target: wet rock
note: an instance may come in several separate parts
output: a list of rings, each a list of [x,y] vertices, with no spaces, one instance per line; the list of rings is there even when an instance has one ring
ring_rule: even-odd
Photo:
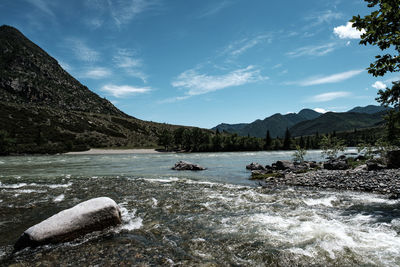
[[[329,161],[323,163],[323,168],[327,170],[345,170],[349,168],[349,165],[347,164],[347,160],[339,157],[338,159],[334,159],[328,160]]]
[[[184,161],[180,161],[176,163],[175,163],[174,167],[171,168],[174,170],[190,170],[195,171],[200,170],[204,170],[207,169],[197,164],[195,164],[188,162]]]
[[[378,162],[373,160],[369,160],[369,162],[368,160],[366,164],[367,166],[367,170],[369,171],[373,171],[385,169],[386,167],[385,165],[381,164]]]
[[[400,168],[400,150],[391,150],[393,151],[388,151],[387,156],[387,167],[390,168]]]
[[[121,223],[121,213],[118,206],[115,201],[107,197],[100,197],[85,201],[69,209],[64,210],[37,224],[31,227],[24,232],[17,241],[14,246],[14,251],[18,251],[27,247],[35,247],[51,243],[57,243],[69,241],[91,232],[102,230],[108,227],[117,225]]]
[[[389,195],[388,198],[390,200],[396,200],[400,198],[400,194],[396,193],[393,193]]]
[[[287,170],[287,169],[291,170],[295,170],[295,167],[293,162],[285,160],[278,160],[274,165],[273,163],[273,167],[278,170]]]
[[[265,170],[267,169],[263,166],[261,164],[252,162],[252,163],[246,166],[246,169],[251,170]]]

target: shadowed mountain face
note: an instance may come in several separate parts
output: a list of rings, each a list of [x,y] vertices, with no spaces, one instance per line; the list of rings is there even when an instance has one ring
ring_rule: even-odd
[[[348,111],[349,112],[359,113],[374,114],[379,112],[386,111],[390,110],[390,108],[382,106],[370,105],[369,105],[365,107],[356,107]]]
[[[236,133],[243,136],[249,135],[264,138],[269,129],[271,137],[283,137],[285,133],[286,128],[288,128],[292,136],[302,136],[315,134],[316,132],[323,133],[330,133],[334,131],[350,131],[355,129],[359,129],[380,126],[383,122],[383,116],[389,108],[378,106],[370,105],[365,107],[357,107],[347,112],[340,113],[330,112],[322,114],[310,109],[303,109],[298,114],[294,113],[283,115],[278,113],[266,118],[263,120],[257,120],[251,123],[233,124],[221,124],[213,128],[215,130],[226,131],[232,133]]]
[[[163,129],[174,130],[177,126],[143,121],[127,115],[119,110],[107,100],[100,97],[63,70],[56,60],[14,28],[9,26],[0,26],[0,154],[19,153],[55,153],[78,150],[83,150],[93,147],[156,147],[159,134]]]
[[[384,120],[383,117],[386,112],[386,111],[375,113],[374,114],[362,113],[348,112],[340,113],[328,112],[313,120],[310,120],[298,123],[289,129],[293,137],[294,136],[301,136],[312,135],[316,133],[331,133],[334,131],[340,132],[345,131],[351,131],[355,129],[359,129],[379,126],[382,125]]]
[[[257,120],[251,123],[247,124],[221,124],[213,128],[213,130],[226,131],[232,133],[236,133],[242,136],[247,136],[247,135],[264,138],[266,135],[267,130],[269,130],[271,138],[284,136],[286,128],[289,128],[300,122],[317,118],[322,114],[309,109],[302,109],[298,114],[294,113],[283,115],[278,113],[266,118],[263,120]]]
[[[61,109],[65,111],[77,111],[88,112],[121,116],[126,116],[109,102],[91,91],[61,68],[57,61],[28,39],[20,32],[15,28],[7,26],[0,26],[0,101],[18,104],[33,104],[51,108]]]

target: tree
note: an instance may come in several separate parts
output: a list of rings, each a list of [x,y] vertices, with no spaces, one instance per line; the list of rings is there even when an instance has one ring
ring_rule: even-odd
[[[324,136],[323,136],[320,142],[320,145],[322,150],[321,154],[331,159],[336,158],[339,152],[344,152],[345,148],[344,144],[344,140],[340,139],[336,137],[332,137],[330,135]]]
[[[171,132],[164,128],[159,137],[158,144],[162,146],[164,146],[165,150],[169,150],[167,149],[172,145],[173,141],[173,137],[171,133]]]
[[[272,139],[271,139],[269,130],[267,130],[265,141],[265,144],[264,149],[267,150],[271,149],[272,141]]]
[[[307,153],[307,151],[303,148],[298,145],[296,145],[296,150],[293,154],[292,157],[294,162],[298,162],[302,163],[304,162],[304,158]]]
[[[287,128],[285,132],[285,135],[283,145],[283,150],[289,150],[291,146],[291,136],[289,131],[288,128]]]
[[[364,17],[360,17],[360,15],[354,16],[350,22],[353,22],[353,27],[363,32],[360,43],[364,45],[377,45],[382,51],[390,48],[394,48],[394,55],[388,53],[383,55],[377,55],[375,62],[370,64],[368,72],[375,76],[382,76],[387,72],[395,72],[400,71],[400,6],[398,0],[365,0],[368,4],[369,9],[379,5],[379,9],[374,9],[374,11]]]
[[[383,51],[389,49],[386,54],[375,56],[375,62],[371,63],[368,72],[374,76],[383,76],[388,72],[400,72],[400,5],[398,0],[365,0],[368,4],[368,8],[376,8],[370,14],[363,17],[359,15],[353,17],[351,21],[354,27],[363,32],[361,39],[360,44],[367,45],[367,44],[377,46]],[[376,100],[386,106],[393,106],[397,110],[392,112],[387,118],[388,134],[388,141],[394,143],[398,142],[399,134],[390,135],[396,133],[396,129],[400,123],[400,117],[398,108],[400,99],[400,82],[398,81],[393,83],[392,89],[379,90]]]
[[[173,133],[174,137],[174,142],[177,147],[182,147],[183,141],[183,133],[185,130],[185,128],[181,127],[176,129],[175,129]]]

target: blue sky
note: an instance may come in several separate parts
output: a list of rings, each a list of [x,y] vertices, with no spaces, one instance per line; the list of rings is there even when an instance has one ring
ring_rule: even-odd
[[[0,5],[0,23],[16,27],[29,38],[58,60],[61,66],[82,83],[101,96],[106,98],[127,114],[145,120],[210,128],[222,122],[231,123],[249,122],[267,117],[275,113],[297,112],[303,108],[341,112],[357,106],[376,104],[377,90],[391,84],[392,80],[399,79],[399,75],[390,74],[384,77],[375,78],[365,70],[379,51],[376,47],[358,45],[360,33],[352,28],[348,21],[353,15],[370,13],[363,0],[284,0],[276,1],[254,0],[72,0],[1,0]]]

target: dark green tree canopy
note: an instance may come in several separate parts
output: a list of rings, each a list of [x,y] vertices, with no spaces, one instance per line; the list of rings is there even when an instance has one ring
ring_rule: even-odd
[[[366,45],[368,44],[378,46],[382,51],[388,49],[394,49],[393,54],[392,52],[376,56],[376,61],[370,64],[368,72],[375,76],[382,76],[387,72],[396,72],[400,71],[400,0],[365,0],[370,8],[375,8],[375,10],[365,17],[355,16],[352,17],[353,26],[359,30],[365,30],[365,33],[362,34],[360,44]]]

